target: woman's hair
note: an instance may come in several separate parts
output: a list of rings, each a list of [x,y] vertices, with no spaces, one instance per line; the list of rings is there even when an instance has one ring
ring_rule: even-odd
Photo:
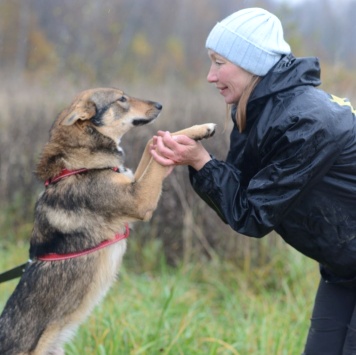
[[[236,114],[235,119],[240,133],[244,131],[246,126],[246,117],[247,105],[251,94],[261,79],[261,77],[256,75],[253,75],[249,84],[248,84],[243,92],[239,101],[237,104]],[[231,105],[229,105],[229,110],[227,111],[231,112]]]

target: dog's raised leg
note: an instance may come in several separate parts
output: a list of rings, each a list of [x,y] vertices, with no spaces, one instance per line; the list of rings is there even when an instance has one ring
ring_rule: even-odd
[[[172,136],[181,135],[186,135],[192,139],[199,140],[213,136],[215,132],[215,124],[211,123],[206,123],[208,124],[195,125],[185,129],[171,133]],[[151,138],[146,145],[144,152],[137,168],[135,172],[135,180],[138,181],[142,175],[152,159],[153,159],[149,152],[149,148],[152,142]]]
[[[139,200],[137,206],[138,218],[146,221],[150,219],[154,210],[156,209],[161,192],[162,184],[168,168],[157,163],[151,156],[149,152],[149,147],[152,141],[151,139],[147,144],[141,160],[135,174],[134,180],[135,188],[135,194]],[[208,124],[196,125],[177,132],[172,133],[172,135],[186,135],[191,138],[197,140],[210,137],[215,133],[215,124],[209,123]]]

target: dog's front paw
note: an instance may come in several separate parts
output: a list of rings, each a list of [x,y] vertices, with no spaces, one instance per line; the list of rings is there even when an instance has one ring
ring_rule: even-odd
[[[216,124],[212,123],[208,123],[204,124],[198,125],[191,127],[193,130],[191,138],[195,140],[200,140],[206,138],[212,137],[215,133]]]
[[[215,133],[216,128],[216,124],[212,123],[206,123],[208,124],[203,124],[204,128],[205,126],[206,132],[206,133],[204,137],[201,138],[207,138],[212,137]]]

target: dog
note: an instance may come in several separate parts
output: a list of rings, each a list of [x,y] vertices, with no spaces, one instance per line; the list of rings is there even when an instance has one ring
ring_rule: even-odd
[[[121,137],[132,128],[147,124],[155,120],[162,110],[162,105],[156,102],[134,98],[119,89],[111,88],[96,88],[80,92],[70,106],[60,113],[52,126],[48,143],[44,146],[35,173],[39,180],[45,182],[45,189],[36,202],[33,231],[30,241],[30,260],[16,288],[8,300],[0,317],[0,355],[49,354],[64,354],[63,346],[73,337],[77,328],[103,298],[115,280],[126,249],[126,239],[129,233],[129,223],[136,221],[149,221],[157,206],[167,169],[153,160],[149,152],[150,140],[147,144],[134,175],[127,172],[124,166],[124,155],[120,145]],[[195,140],[211,137],[215,131],[215,124],[208,123],[191,127],[172,134],[184,134]]]

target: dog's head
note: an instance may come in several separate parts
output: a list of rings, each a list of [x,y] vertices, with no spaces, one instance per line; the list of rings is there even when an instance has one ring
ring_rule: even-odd
[[[69,126],[86,122],[102,134],[112,139],[116,142],[119,142],[121,137],[129,130],[133,127],[144,125],[156,119],[161,111],[162,105],[156,102],[138,99],[125,94],[122,90],[111,88],[98,88],[84,91],[79,94],[70,106],[62,113],[57,122],[58,125]]]

